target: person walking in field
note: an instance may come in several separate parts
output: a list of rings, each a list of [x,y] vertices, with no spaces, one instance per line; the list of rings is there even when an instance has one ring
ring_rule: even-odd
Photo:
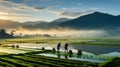
[[[69,47],[68,43],[65,43],[64,49],[65,47],[65,52],[68,52],[68,45]]]
[[[59,52],[61,45],[60,41],[57,45],[57,49]]]

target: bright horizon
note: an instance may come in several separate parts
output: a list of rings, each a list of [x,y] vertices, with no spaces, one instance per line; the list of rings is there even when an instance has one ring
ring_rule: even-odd
[[[38,0],[40,1],[36,0],[0,0],[0,19],[16,21],[22,22],[31,21],[47,21],[49,22],[59,18],[76,18],[83,15],[88,14],[92,12],[99,11],[99,12],[108,13],[114,15],[120,15],[119,10],[120,12],[120,7],[119,9],[120,4],[120,0],[99,0],[101,1],[91,0],[92,1],[88,0],[65,0],[67,1],[61,0]]]

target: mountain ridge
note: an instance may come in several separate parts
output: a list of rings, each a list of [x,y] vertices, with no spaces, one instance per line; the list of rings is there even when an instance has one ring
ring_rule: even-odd
[[[42,21],[37,21],[33,22],[31,21],[24,23],[22,23],[14,21],[4,20],[0,20],[0,28],[3,29],[8,28],[6,27],[11,28],[18,28],[20,25],[20,27],[32,29],[32,28],[35,29],[56,29],[60,28],[62,29],[67,28],[81,30],[81,29],[86,30],[86,29],[89,30],[94,29],[92,30],[97,29],[104,30],[104,29],[108,30],[113,29],[111,30],[115,29],[119,29],[117,28],[120,27],[120,15],[116,16],[106,13],[99,12],[96,12],[82,16],[79,17],[74,19],[63,18],[59,18],[55,20],[50,22]]]
[[[111,15],[106,13],[95,12],[93,13],[79,17],[70,21],[66,22],[60,24],[61,27],[67,27],[75,29],[98,29],[96,28],[101,29],[98,27],[104,28],[108,29],[107,28],[118,26],[116,27],[120,26],[120,22],[119,24],[120,20],[120,17]]]

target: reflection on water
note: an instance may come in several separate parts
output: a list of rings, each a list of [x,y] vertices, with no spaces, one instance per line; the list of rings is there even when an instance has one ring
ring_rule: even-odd
[[[60,52],[58,50],[57,55],[57,57],[60,58],[61,56]]]
[[[108,59],[116,57],[120,57],[120,53],[118,52],[114,52],[106,54],[96,55],[95,54],[86,52],[82,52],[82,55],[80,56],[79,57],[76,53],[70,54],[62,52],[58,52],[58,51],[55,53],[44,53],[38,54],[36,55],[41,55],[45,56],[54,57],[63,58],[75,60],[86,61],[95,62],[99,62],[100,63],[108,60]]]
[[[69,51],[71,48],[74,53],[76,50],[80,50],[92,53],[96,54],[100,54],[114,52],[120,52],[120,47],[116,47],[106,46],[102,46],[88,45],[81,46],[77,45],[69,45]],[[17,44],[13,44],[15,45],[19,45],[19,47],[26,48],[38,49],[42,49],[40,48],[45,47],[45,49],[51,49],[52,51],[52,48],[55,48],[55,50],[57,45],[55,44],[41,43],[43,44],[29,43],[19,43]],[[64,50],[64,45],[62,45],[61,50]],[[7,44],[10,45],[14,45],[12,44]]]
[[[67,60],[68,58],[68,54],[65,54],[64,56]]]
[[[53,57],[64,58],[68,59],[81,60],[85,61],[98,62],[102,62],[111,58],[116,57],[120,57],[120,50],[118,50],[120,47],[116,47],[102,46],[83,46],[85,47],[79,46],[74,46],[76,45],[72,46],[69,46],[69,50],[72,50],[73,54],[70,54],[64,53],[64,48],[61,48],[60,52],[56,52],[54,54],[53,52],[48,54],[38,54],[41,55]],[[21,43],[19,44],[13,44],[15,45],[19,45],[20,48],[31,49],[42,49],[40,48],[45,47],[45,49],[50,49],[51,51],[54,47],[56,50],[56,45],[44,44],[46,43],[42,44],[28,43]],[[80,56],[77,55],[77,50],[82,50],[82,55]],[[99,53],[99,55],[96,55],[96,53]],[[7,44],[10,45],[14,45],[12,44]]]
[[[86,45],[82,46],[78,45],[72,45],[73,48],[79,50],[79,49],[84,51],[89,52],[96,54],[100,54],[114,52],[120,52],[120,47],[114,46],[102,46],[90,45]]]
[[[41,44],[31,43],[20,43],[16,44],[8,44],[9,46],[12,45],[19,45],[20,48],[31,49],[40,49],[44,47],[46,49],[53,49],[51,48],[55,47],[55,45],[45,44],[46,43]]]

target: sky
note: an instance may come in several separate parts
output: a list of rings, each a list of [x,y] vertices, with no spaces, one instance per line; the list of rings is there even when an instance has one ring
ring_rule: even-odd
[[[81,16],[84,15],[97,11],[105,13],[108,13],[114,15],[120,15],[120,7],[119,9],[120,4],[120,0],[0,0],[0,19],[16,21],[22,22],[31,21],[49,21],[49,22],[59,18],[76,18]]]

